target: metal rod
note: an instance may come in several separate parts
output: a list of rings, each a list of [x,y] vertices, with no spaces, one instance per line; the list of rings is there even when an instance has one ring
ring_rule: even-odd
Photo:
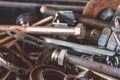
[[[48,23],[52,22],[52,21],[54,17],[53,16],[49,16],[45,18],[31,25],[34,26],[39,26],[46,25]]]
[[[76,65],[76,67],[84,70],[87,71],[89,70],[90,71],[94,74],[107,80],[119,80],[111,76],[101,73],[88,69],[79,65]]]
[[[13,37],[9,36],[6,37],[0,40],[0,44],[4,44],[4,43],[13,39]]]
[[[62,46],[66,47],[71,48],[76,51],[82,53],[90,54],[94,54],[98,55],[96,54],[101,55],[99,54],[103,55],[106,55],[111,56],[115,55],[115,52],[111,51],[98,48],[99,47],[92,46],[88,45],[90,46],[86,45],[78,44],[70,42],[59,40],[51,38],[44,37],[40,37],[42,38],[48,43],[52,43],[53,44]]]
[[[111,66],[104,64],[98,62],[85,59],[84,58],[69,54],[67,50],[66,49],[62,49],[60,50],[56,49],[52,54],[51,59],[53,62],[56,62],[60,65],[64,63],[65,62],[75,65],[79,65],[83,67],[87,68],[91,70],[95,70],[95,71],[103,73],[116,77],[120,78],[120,73],[119,75],[120,69],[119,68]]]
[[[37,34],[46,34],[61,35],[70,35],[75,36],[79,39],[83,39],[84,38],[86,34],[86,30],[84,25],[79,23],[76,27],[44,27],[46,26],[33,27],[27,26],[29,27],[17,26],[18,25],[14,26],[6,25],[7,26],[3,25],[0,25],[0,31],[5,31],[9,29],[13,29],[11,30],[16,29],[26,33]]]

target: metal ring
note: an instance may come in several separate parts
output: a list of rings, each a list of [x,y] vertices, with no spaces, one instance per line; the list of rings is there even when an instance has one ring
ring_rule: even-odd
[[[45,66],[38,66],[33,69],[30,74],[29,79],[32,80],[47,80],[43,78],[45,77],[46,79],[45,75],[46,77],[48,73],[49,75],[50,76],[53,78],[56,78],[54,77],[58,78],[61,80],[66,80],[67,79],[67,75],[58,68],[53,66],[43,65]],[[54,74],[49,74],[49,73],[53,73]],[[53,77],[51,76],[55,76]],[[55,80],[56,79],[54,79],[54,80]]]
[[[25,74],[29,72],[30,72],[33,67],[32,64],[21,55],[17,54],[17,53],[10,50],[5,47],[4,47],[0,45],[0,64],[6,68],[16,73],[21,74]],[[21,66],[18,62],[21,61],[19,62],[24,63],[24,65],[22,64]],[[11,58],[7,56],[10,56],[11,54]]]

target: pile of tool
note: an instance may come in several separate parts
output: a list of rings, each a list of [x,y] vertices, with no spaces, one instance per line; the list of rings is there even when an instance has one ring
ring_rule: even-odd
[[[45,5],[41,6],[39,10],[41,15],[45,18],[39,19],[40,15],[35,12],[30,12],[22,14],[16,18],[16,25],[0,25],[0,80],[119,80],[120,78],[120,35],[119,36],[120,28],[120,11],[119,0],[108,0],[110,1],[104,0],[80,0],[85,4],[83,9],[80,5],[79,7],[73,6],[65,6],[53,5],[55,6],[49,5]],[[116,4],[110,4],[114,2]]]

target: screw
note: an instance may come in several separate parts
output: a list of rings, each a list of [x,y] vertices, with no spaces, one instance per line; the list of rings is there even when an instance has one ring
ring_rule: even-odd
[[[65,62],[75,65],[79,65],[89,69],[97,71],[103,73],[116,77],[119,77],[120,79],[120,73],[119,75],[120,69],[115,67],[104,64],[97,62],[88,60],[80,57],[69,54],[68,54],[66,49],[58,50],[57,48],[52,54],[51,59],[53,62],[57,62],[59,65],[63,65],[64,61]]]
[[[0,31],[6,31],[8,29],[12,29],[10,30],[17,29],[22,31],[22,32],[34,34],[46,34],[61,35],[73,35],[77,37],[79,39],[83,39],[84,38],[86,34],[86,30],[84,25],[80,23],[75,27],[46,27],[42,26],[36,27],[32,27],[28,26],[30,27],[15,26],[11,26],[9,25],[7,26],[3,25],[5,26],[0,26]]]
[[[73,35],[77,37],[79,39],[83,39],[84,38],[86,34],[86,30],[84,25],[83,24],[79,24],[75,27],[29,27],[25,28],[26,33],[40,34],[53,34],[58,35],[56,34],[61,35]]]

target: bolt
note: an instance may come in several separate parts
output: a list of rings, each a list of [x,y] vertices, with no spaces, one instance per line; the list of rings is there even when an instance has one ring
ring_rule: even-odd
[[[59,50],[57,49],[52,53],[51,60],[52,62],[56,62],[60,65],[61,65],[65,62],[75,65],[79,65],[86,68],[97,71],[98,72],[99,72],[110,75],[116,77],[120,78],[120,73],[119,75],[120,69],[115,67],[100,63],[95,61],[91,61],[80,57],[74,55],[68,54],[66,49]]]
[[[46,27],[42,26],[36,27],[32,27],[28,26],[30,27],[15,26],[9,26],[11,25],[5,26],[6,25],[2,26],[1,24],[0,29],[0,31],[5,31],[9,29],[13,30],[16,29],[20,30],[21,31],[26,33],[37,34],[46,34],[61,35],[71,35],[75,36],[79,39],[83,39],[84,38],[86,34],[86,30],[84,25],[80,23],[75,27]]]
[[[86,34],[86,30],[84,25],[83,24],[79,24],[75,27],[29,27],[25,28],[26,33],[40,34],[53,34],[58,35],[56,34],[61,35],[73,35],[77,37],[79,39],[83,39],[84,38]]]

